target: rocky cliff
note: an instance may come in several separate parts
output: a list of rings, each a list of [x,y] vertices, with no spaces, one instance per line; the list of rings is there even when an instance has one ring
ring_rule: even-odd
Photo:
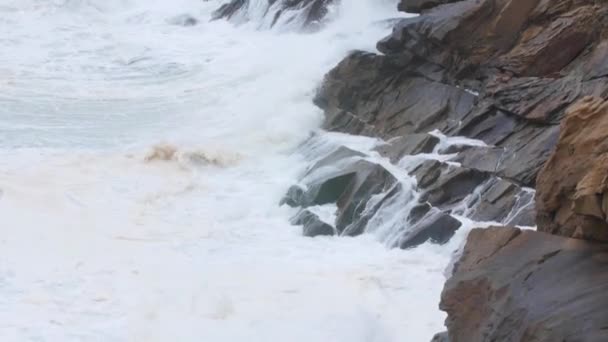
[[[444,103],[440,111],[430,107],[421,111],[418,100],[395,115],[383,116],[394,101],[379,102],[373,115],[363,116],[368,107],[358,105],[346,108],[352,119],[365,123],[365,131],[384,136],[418,131],[436,127],[446,133],[480,139],[493,146],[502,148],[501,162],[490,177],[499,177],[512,183],[536,188],[536,201],[538,232],[501,227],[473,231],[469,236],[464,252],[442,294],[441,308],[449,314],[447,321],[448,332],[437,336],[435,340],[454,341],[608,341],[608,276],[607,177],[608,105],[604,100],[607,95],[606,69],[608,65],[606,31],[608,4],[600,1],[403,1],[399,7],[422,12],[420,17],[401,22],[391,36],[379,43],[379,48],[386,55],[373,57],[379,63],[405,73],[399,80],[426,79],[417,83],[414,91],[398,90],[397,100],[419,92],[431,104]],[[470,89],[479,95],[473,104],[459,112],[462,101],[455,89]],[[345,108],[342,103],[326,101],[330,116]],[[340,80],[336,95],[351,91],[353,82]],[[449,96],[435,91],[437,82],[450,88]],[[388,89],[400,83],[390,81]],[[330,86],[336,78],[329,74]],[[463,163],[465,167],[479,169],[473,165]],[[373,93],[368,99],[379,99]],[[429,120],[429,115],[441,118]],[[486,149],[485,158],[492,154]]]
[[[333,171],[320,178],[303,178],[304,187],[290,190],[291,205],[305,207],[337,201],[337,224],[322,231],[327,234],[356,234],[372,229],[370,219],[388,203],[401,203],[401,211],[409,213],[399,222],[406,227],[393,239],[394,245],[408,248],[427,241],[443,243],[450,239],[464,217],[476,221],[490,221],[508,225],[538,225],[540,233],[504,227],[472,231],[462,257],[443,293],[441,306],[448,314],[447,333],[436,338],[453,341],[608,341],[607,246],[598,242],[608,242],[607,169],[608,105],[601,99],[608,96],[608,4],[602,1],[584,0],[402,0],[398,8],[421,13],[416,17],[399,21],[390,36],[377,43],[381,54],[354,52],[328,73],[315,101],[326,112],[326,130],[379,138],[387,142],[375,151],[414,178],[410,198],[401,202],[394,200],[408,188],[389,165],[371,162],[368,156],[345,148],[328,155],[308,172],[334,165]],[[467,137],[459,143],[444,144],[449,137]],[[302,222],[310,235],[318,233],[308,222]]]
[[[608,245],[595,243],[536,232],[504,227],[473,230],[469,235],[466,250],[458,264],[454,276],[446,282],[440,307],[449,314],[447,322],[449,341],[479,342],[486,341],[532,341],[536,342],[577,341],[595,342],[608,341],[608,259]]]
[[[441,244],[448,242],[464,222],[492,222],[500,227],[472,231],[443,293],[440,307],[448,313],[447,332],[436,337],[437,341],[467,342],[486,341],[608,341],[608,244],[608,104],[604,100],[608,95],[608,3],[601,0],[401,0],[398,9],[421,14],[397,22],[391,34],[376,45],[380,53],[354,51],[327,74],[314,102],[325,111],[325,130],[374,138],[377,143],[364,149],[345,144],[328,148],[316,137],[305,143],[306,149],[316,151],[310,167],[287,193],[282,203],[301,209],[292,222],[303,226],[304,235],[354,235],[382,230],[389,245],[408,249],[426,242]],[[226,18],[247,1],[234,0],[218,13]],[[301,0],[295,6],[326,6],[327,1]],[[330,205],[334,215],[328,220],[317,208]],[[507,227],[538,225],[538,232]]]

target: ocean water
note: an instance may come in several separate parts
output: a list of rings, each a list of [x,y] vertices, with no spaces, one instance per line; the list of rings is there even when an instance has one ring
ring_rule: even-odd
[[[444,314],[437,309],[446,269],[467,231],[463,228],[446,247],[428,244],[409,250],[390,249],[373,233],[354,238],[338,237],[304,238],[300,228],[288,224],[295,210],[277,205],[288,187],[295,182],[310,160],[298,147],[313,131],[334,143],[369,144],[347,136],[318,132],[323,113],[311,103],[324,74],[352,49],[374,50],[375,42],[391,30],[384,20],[398,16],[395,0],[345,0],[331,9],[329,25],[317,33],[300,34],[287,24],[268,29],[262,16],[240,24],[207,20],[221,0],[0,0],[0,193],[0,341],[230,341],[351,342],[426,341],[443,328]],[[185,13],[198,19],[200,24],[190,27],[175,25],[175,18]]]

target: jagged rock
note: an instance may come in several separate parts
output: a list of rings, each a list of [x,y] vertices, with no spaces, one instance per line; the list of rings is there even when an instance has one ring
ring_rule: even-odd
[[[422,153],[430,153],[439,142],[438,138],[429,134],[410,134],[392,139],[385,144],[380,146],[375,149],[381,156],[389,158],[394,163],[398,162],[404,155],[414,155]]]
[[[397,198],[403,190],[401,184],[397,183],[378,201],[372,202],[371,197],[364,206],[364,210],[341,230],[341,234],[347,236],[356,236],[364,233],[369,222],[386,203],[389,203]]]
[[[332,152],[318,160],[307,170],[306,174],[308,175],[323,168],[334,168],[342,162],[347,159],[360,158],[365,156],[365,154],[355,150],[349,148],[345,146],[340,146]]]
[[[426,160],[416,167],[410,174],[416,178],[418,182],[418,187],[422,189],[427,188],[437,181],[437,180],[448,167],[448,165],[439,161],[435,160]]]
[[[598,98],[586,97],[568,109],[566,116],[562,123],[559,141],[554,152],[538,176],[537,186],[538,230],[566,236],[601,241],[608,241],[607,203],[608,193],[606,184],[608,165],[608,102]]]
[[[281,203],[294,207],[306,208],[312,206],[336,203],[338,207],[336,226],[337,231],[349,235],[357,235],[362,233],[368,220],[382,203],[382,201],[377,202],[375,210],[370,209],[364,216],[364,210],[372,197],[385,193],[384,197],[389,198],[399,190],[398,182],[392,173],[379,164],[362,159],[363,154],[345,147],[340,147],[327,156],[322,158],[307,170],[302,181],[305,186],[295,185],[288,190]]]
[[[283,17],[288,17],[288,20],[294,20],[295,17],[285,16],[286,12],[298,11],[298,18],[301,22],[302,28],[315,28],[324,18],[328,12],[327,7],[335,0],[267,0],[266,9],[266,15],[273,15],[271,26],[274,26]],[[249,0],[232,0],[224,4],[213,13],[212,19],[230,19],[236,16],[239,12],[246,11],[249,4]],[[247,17],[246,13],[241,16]]]
[[[249,0],[232,0],[220,6],[212,15],[212,19],[216,20],[219,19],[229,19],[233,16],[247,4]]]
[[[308,237],[325,236],[330,236],[335,234],[335,230],[331,225],[327,223],[322,221],[319,216],[306,209],[302,209],[292,220],[291,223],[294,225],[303,225],[303,235]]]
[[[322,205],[330,203],[335,203],[343,194],[356,176],[356,172],[353,170],[343,170],[346,172],[337,174],[309,185],[306,189],[298,185],[294,185],[288,189],[287,193],[281,201],[280,205],[287,205],[293,207],[307,207],[317,205]]]
[[[488,178],[488,174],[476,170],[450,166],[427,188],[423,189],[425,190],[421,200],[429,202],[433,206],[445,209],[452,207],[463,200],[469,195]]]
[[[475,221],[490,222],[503,222],[507,224],[523,226],[535,226],[535,219],[534,194],[529,189],[523,189],[519,186],[513,183],[503,179],[492,177],[480,190],[478,195],[470,205],[473,209],[469,217]]]
[[[352,134],[366,136],[375,136],[373,127],[364,122],[359,118],[351,113],[346,111],[337,110],[333,112],[327,112],[323,128],[329,131],[339,132]]]
[[[429,203],[420,203],[413,207],[408,216],[408,223],[413,224],[417,223],[418,222],[423,218],[431,211],[432,207]]]
[[[486,87],[487,95],[492,96],[496,107],[504,111],[523,118],[539,122],[548,122],[559,121],[563,113],[564,106],[568,105],[575,101],[580,95],[583,90],[581,86],[579,77],[571,76],[561,78],[522,77],[506,79],[499,79],[489,82]]]
[[[457,125],[473,106],[476,98],[467,91],[422,77],[412,76],[386,58],[367,53],[355,52],[344,60],[326,76],[324,83],[316,98],[316,103],[326,110],[328,121],[325,127],[330,128],[337,126],[345,128],[354,127],[354,131],[342,129],[339,131],[357,134],[364,130],[371,131],[377,136],[391,138],[413,133],[424,133],[437,128],[445,128],[451,125]],[[347,124],[336,125],[336,122],[346,122]]]
[[[440,307],[449,314],[446,323],[450,340],[472,342],[498,341],[511,342],[598,341],[608,340],[608,283],[608,273],[606,269],[608,246],[555,236],[533,231],[526,231],[505,227],[494,227],[485,229],[474,229],[469,235],[462,257],[456,265],[454,275],[447,281],[442,296]]]
[[[552,150],[557,142],[559,134],[559,126],[544,126],[540,127],[533,125],[527,125],[517,130],[498,145],[505,149],[505,153],[497,171],[498,175],[505,178],[514,180],[519,183],[529,187],[534,187],[537,175],[544,163],[549,157]]]
[[[403,249],[412,248],[420,245],[428,241],[437,244],[445,244],[451,239],[462,224],[458,220],[447,214],[439,211],[432,210],[421,219],[406,230],[399,240],[399,247]]]
[[[320,176],[315,177],[311,180],[304,187],[300,185],[295,185],[289,188],[286,194],[281,201],[279,205],[287,205],[293,207],[306,207],[316,205],[322,205],[330,203],[336,203],[345,191],[351,182],[355,177],[360,165],[352,158],[360,158],[364,156],[363,153],[350,149],[344,146],[340,146],[339,148],[319,160],[306,171],[305,176],[310,176],[315,172],[323,172]],[[344,160],[353,160],[345,165]]]
[[[305,196],[306,190],[298,185],[292,185],[288,190],[285,196],[281,200],[279,205],[287,205],[291,207],[296,207],[305,206],[307,202]]]
[[[398,6],[398,10],[411,13],[419,13],[424,10],[428,9],[444,4],[452,2],[460,1],[462,0],[401,0]]]
[[[367,162],[365,164],[351,181],[342,195],[337,201],[339,212],[336,222],[336,228],[341,232],[361,218],[367,204],[373,196],[388,192],[398,181],[390,172],[380,165]]]
[[[466,148],[455,157],[454,161],[460,163],[463,167],[478,170],[484,172],[496,172],[502,160],[505,153],[504,148],[496,147],[473,146]]]
[[[481,108],[477,111],[471,112],[465,119],[461,127],[450,134],[461,135],[476,139],[481,140],[494,147],[482,148],[475,148],[471,151],[463,151],[456,160],[466,166],[489,172],[495,160],[498,162],[494,171],[498,176],[509,179],[526,186],[534,187],[536,177],[542,166],[549,156],[557,141],[559,133],[559,126],[551,125],[541,125],[527,122],[498,110]],[[488,151],[489,155],[483,155],[484,148]]]

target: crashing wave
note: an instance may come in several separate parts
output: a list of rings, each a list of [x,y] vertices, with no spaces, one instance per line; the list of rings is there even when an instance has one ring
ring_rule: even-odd
[[[330,6],[339,0],[232,0],[223,5],[213,13],[213,19],[227,19],[237,24],[248,22],[255,22],[259,23],[259,28],[266,29],[277,27],[296,30],[314,30],[319,28],[330,12]]]

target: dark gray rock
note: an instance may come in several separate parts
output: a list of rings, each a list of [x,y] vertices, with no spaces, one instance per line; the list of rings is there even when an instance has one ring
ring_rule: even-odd
[[[327,223],[322,221],[317,215],[306,209],[303,209],[292,219],[291,223],[294,225],[303,225],[303,235],[308,237],[325,236],[330,236],[335,234],[335,230],[331,225]]]
[[[366,156],[362,152],[356,151],[344,146],[340,146],[335,150],[327,155],[316,161],[306,172],[307,175],[322,168],[329,167],[336,167],[342,160],[349,159],[360,158]]]
[[[425,190],[421,200],[428,202],[437,208],[448,209],[462,201],[469,195],[473,193],[477,187],[478,187],[488,179],[489,174],[472,169],[467,169],[458,167],[450,166]]]
[[[357,217],[349,223],[341,230],[341,234],[345,236],[356,236],[364,233],[370,220],[376,215],[379,209],[387,203],[389,203],[397,198],[403,190],[403,188],[400,183],[396,183],[391,190],[385,193],[379,201],[373,203],[369,200],[366,202],[364,211],[359,213]]]
[[[329,172],[320,178],[314,178],[313,182],[303,186],[297,185],[291,186],[279,204],[294,207],[306,207],[316,205],[321,205],[331,203],[336,203],[356,176],[356,174],[365,162],[357,163],[358,159],[364,156],[364,154],[340,145],[339,148],[314,163],[305,173],[305,177],[325,168],[331,168],[331,172]],[[346,159],[353,159],[353,161],[340,168],[337,167]]]
[[[337,201],[339,212],[335,227],[341,232],[361,218],[369,200],[374,196],[383,193],[387,193],[397,184],[397,180],[390,172],[380,165],[367,162],[360,162],[361,167],[359,171],[347,186],[345,191]]]
[[[462,0],[401,0],[398,5],[398,10],[411,13],[419,13],[424,10],[428,9],[444,4],[452,2],[460,1]]]
[[[463,148],[462,152],[458,153],[457,157],[453,161],[460,163],[463,167],[473,169],[484,172],[495,173],[504,158],[505,153],[504,148],[498,147],[480,147],[474,146]]]
[[[233,16],[247,4],[249,0],[232,0],[222,5],[218,9],[213,12],[212,17],[213,20],[222,19],[229,19]]]
[[[418,182],[418,187],[422,189],[427,188],[437,181],[444,171],[447,170],[449,166],[446,164],[436,160],[426,160],[415,168],[410,174],[416,178]]]
[[[451,239],[462,224],[457,220],[448,214],[438,211],[431,211],[416,223],[407,229],[399,240],[399,247],[405,249],[415,247],[429,241],[436,244],[445,244]]]
[[[316,29],[328,13],[327,7],[332,4],[334,0],[267,0],[266,9],[268,15],[273,15],[272,20],[273,27],[285,13],[293,11],[298,11],[298,18],[302,20],[302,29]],[[231,19],[237,14],[242,11],[246,11],[249,4],[249,0],[232,0],[224,4],[213,13],[212,20],[223,19]]]
[[[298,185],[292,185],[288,190],[285,196],[280,200],[280,205],[287,205],[291,207],[301,207],[305,206],[308,201],[305,197],[306,190]]]
[[[376,150],[381,156],[389,158],[394,163],[398,162],[404,155],[414,155],[422,153],[430,153],[439,142],[438,138],[429,134],[409,134],[389,140],[385,145],[379,146]]]
[[[303,186],[294,185],[288,191],[280,203],[295,207],[307,208],[311,206],[335,203],[338,208],[336,224],[336,229],[340,234],[351,235],[357,235],[363,233],[367,223],[384,200],[393,197],[400,189],[399,183],[393,174],[381,165],[361,158],[363,154],[345,147],[340,147],[327,156],[322,158],[306,171],[302,180]],[[370,208],[363,214],[373,196],[385,194],[383,199],[376,204],[375,208]]]

